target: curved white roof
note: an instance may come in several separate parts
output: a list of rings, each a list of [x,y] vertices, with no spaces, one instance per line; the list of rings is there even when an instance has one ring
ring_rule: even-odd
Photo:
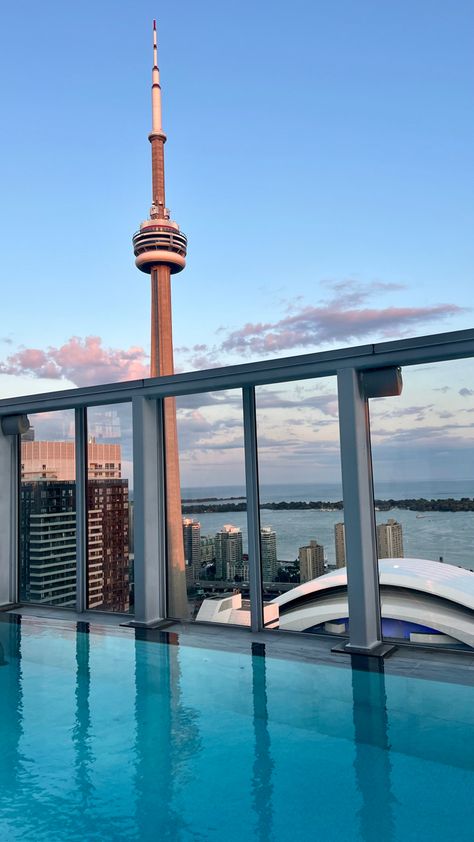
[[[429,560],[413,558],[379,559],[380,584],[418,591],[452,601],[466,608],[474,609],[474,572],[460,567]],[[339,587],[347,587],[347,568],[341,568],[302,584],[272,600],[281,606],[285,606],[298,598]]]
[[[443,634],[474,647],[474,617],[469,617],[469,610],[474,609],[474,572],[438,562],[420,559],[380,559],[381,609],[382,617],[400,620],[434,629]],[[347,586],[347,569],[342,568],[298,586],[273,600],[280,606],[279,628],[303,631],[317,625],[348,617]],[[447,601],[440,604],[439,598]]]

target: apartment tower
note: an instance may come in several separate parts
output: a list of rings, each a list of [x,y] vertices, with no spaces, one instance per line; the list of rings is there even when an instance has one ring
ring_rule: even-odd
[[[140,230],[133,236],[133,245],[137,268],[151,277],[151,377],[165,376],[174,374],[170,275],[180,272],[185,267],[187,247],[187,240],[176,222],[172,221],[165,202],[164,147],[166,139],[162,126],[161,90],[157,54],[156,21],[153,21],[152,109],[152,129],[149,135],[152,159],[152,201],[149,218],[140,224]],[[167,514],[168,590],[168,611],[170,616],[183,617],[188,616],[182,522],[178,447],[175,398],[167,398],[164,402],[164,440],[166,476]]]
[[[235,575],[243,575],[244,570],[243,557],[242,533],[240,529],[230,524],[225,524],[215,537],[216,579],[221,580],[234,579]]]
[[[201,563],[201,527],[200,522],[190,518],[183,518],[183,535],[184,551],[186,570],[186,576],[188,585],[192,582],[197,581],[199,578]]]
[[[336,568],[340,569],[346,566],[345,539],[345,528],[343,522],[339,522],[334,525],[335,541],[335,548]]]
[[[324,547],[315,540],[311,540],[309,544],[299,548],[300,583],[303,583],[316,578],[324,574]]]
[[[262,566],[262,578],[263,582],[269,583],[274,581],[276,577],[278,568],[277,555],[276,533],[270,526],[263,526],[260,531],[261,558]]]
[[[391,517],[387,522],[377,525],[377,538],[378,558],[403,558],[404,556],[402,525]]]

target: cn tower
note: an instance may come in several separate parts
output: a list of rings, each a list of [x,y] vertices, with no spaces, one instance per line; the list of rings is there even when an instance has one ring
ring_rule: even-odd
[[[164,147],[166,140],[162,125],[161,91],[157,55],[156,20],[153,25],[152,118],[152,129],[149,135],[152,155],[152,199],[150,218],[141,223],[140,230],[132,237],[136,266],[151,277],[151,358],[150,377],[170,375],[174,373],[170,276],[183,270],[186,262],[187,238],[171,218],[165,202]],[[164,435],[167,512],[168,592],[168,612],[171,617],[186,618],[188,614],[182,522],[179,462],[175,398],[166,398],[164,402]]]

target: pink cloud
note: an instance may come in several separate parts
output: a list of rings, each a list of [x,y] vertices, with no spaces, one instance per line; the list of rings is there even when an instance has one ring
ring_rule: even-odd
[[[450,303],[419,307],[399,306],[378,307],[369,305],[373,295],[388,294],[405,289],[402,284],[378,281],[363,283],[348,279],[337,282],[323,282],[328,291],[328,299],[315,305],[301,305],[301,297],[295,297],[287,305],[284,317],[273,322],[248,322],[234,331],[222,325],[214,332],[220,337],[214,346],[195,345],[191,348],[176,349],[187,356],[184,368],[199,369],[223,366],[226,355],[258,358],[306,349],[317,350],[322,346],[334,343],[344,345],[359,341],[374,341],[405,336],[412,332],[461,313],[466,309]]]
[[[346,307],[347,302],[343,293],[339,302],[332,301],[318,306],[305,306],[295,313],[273,323],[265,323],[247,324],[242,328],[230,333],[221,345],[222,351],[266,355],[296,348],[303,348],[336,341],[345,342],[361,339],[370,335],[397,337],[406,333],[408,329],[459,314],[464,309],[452,304],[443,304],[421,307],[356,308],[352,306]],[[352,304],[357,294],[350,292],[349,297]],[[356,297],[361,300],[360,290]]]
[[[0,365],[0,373],[20,375],[24,374],[40,378],[67,379],[79,386],[116,381],[138,379],[149,376],[149,368],[145,351],[141,347],[133,346],[126,350],[105,348],[100,337],[91,336],[86,338],[72,337],[60,347],[49,346],[46,350],[24,348],[9,356],[4,363]]]
[[[454,304],[440,304],[422,307],[367,307],[367,300],[375,293],[388,292],[400,289],[400,285],[377,282],[364,285],[350,280],[332,284],[330,299],[315,305],[293,307],[281,320],[249,323],[240,328],[229,332],[224,327],[217,330],[225,338],[212,347],[203,343],[177,348],[177,352],[188,357],[175,371],[223,366],[225,354],[253,357],[273,355],[308,348],[315,350],[332,342],[347,344],[353,341],[402,336],[413,330],[461,313],[464,309]],[[59,347],[51,346],[44,350],[36,348],[21,348],[0,364],[0,373],[19,375],[24,374],[40,378],[67,379],[79,386],[149,377],[148,356],[142,347],[134,346],[124,350],[103,347],[101,337],[90,336],[85,338],[73,337]],[[466,396],[471,390],[465,389],[459,393]]]

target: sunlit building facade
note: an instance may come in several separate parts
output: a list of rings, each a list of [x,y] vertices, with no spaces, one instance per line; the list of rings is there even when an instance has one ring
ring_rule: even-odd
[[[387,558],[400,558],[404,557],[403,539],[403,534],[402,525],[391,517],[387,522],[377,525],[377,540],[378,556],[380,559]]]
[[[298,553],[300,572],[300,583],[306,582],[323,575],[325,571],[324,566],[324,547],[315,540],[311,540],[309,544],[300,548]]]
[[[227,579],[232,580],[243,571],[243,551],[242,534],[241,529],[230,524],[225,524],[215,537],[216,579],[226,580]]]
[[[44,441],[26,440],[22,438],[21,451],[21,478],[25,480],[44,479],[54,479],[62,481],[74,481],[76,477],[75,456],[75,441]],[[100,479],[121,477],[121,448],[120,444],[98,443],[93,438],[88,441],[88,477]]]
[[[262,578],[264,582],[273,582],[276,578],[278,566],[277,555],[277,539],[276,532],[269,526],[265,527],[261,527],[260,534],[261,555],[262,565]]]
[[[336,568],[339,569],[345,567],[346,563],[345,540],[345,530],[343,522],[339,522],[334,525],[335,545],[335,550]]]

